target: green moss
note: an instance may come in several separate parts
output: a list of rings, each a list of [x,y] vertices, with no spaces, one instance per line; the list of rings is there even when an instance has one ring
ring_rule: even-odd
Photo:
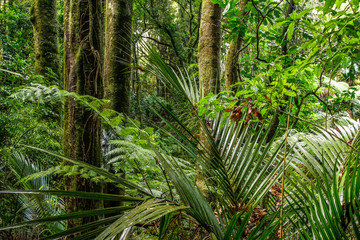
[[[83,95],[90,95],[98,98],[102,98],[101,58],[101,41],[98,35],[98,30],[100,25],[101,1],[96,1],[75,0],[65,2],[65,37],[66,41],[65,48],[65,65],[64,69],[65,89]],[[64,119],[64,154],[69,157],[77,159],[96,166],[101,166],[100,125],[98,117],[91,111],[87,109],[70,99],[68,99],[65,104]],[[70,177],[66,182],[66,189],[74,191],[101,192],[101,186],[81,177]],[[81,211],[98,208],[102,203],[98,201],[79,199],[68,199],[66,202],[68,212]],[[83,219],[68,222],[68,227],[72,227],[84,224],[98,219],[98,217],[89,217]]]
[[[214,4],[209,0],[204,0],[202,3],[202,7],[200,29],[200,36],[198,49],[199,49],[198,57],[199,67],[199,74],[202,85],[205,95],[211,92],[218,92],[220,88],[220,60],[221,38],[221,8],[218,4]]]
[[[30,19],[33,25],[34,32],[35,48],[35,69],[36,73],[45,76],[51,71],[59,77],[59,55],[57,29],[56,4],[57,0],[34,0],[33,6],[31,7],[30,14]]]
[[[132,8],[131,1],[125,0],[106,0],[105,41],[104,75],[104,98],[111,100],[111,104],[110,108],[122,113],[129,114],[130,108],[130,93],[131,71],[130,65],[131,61],[131,24]],[[118,59],[122,59],[122,61],[118,61]]]
[[[231,41],[229,49],[226,57],[225,64],[225,78],[226,90],[231,90],[230,87],[231,85],[235,84],[238,79],[237,63],[238,63],[239,56],[239,52],[241,48],[243,42],[244,34],[245,33],[241,32],[238,35],[236,40]],[[239,7],[240,13],[240,19],[242,19],[242,23],[243,25],[247,22],[244,18],[246,14],[245,7],[248,1],[249,0],[242,0]]]

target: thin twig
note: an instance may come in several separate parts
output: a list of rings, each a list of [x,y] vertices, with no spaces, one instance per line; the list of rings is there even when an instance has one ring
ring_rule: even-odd
[[[137,167],[141,174],[143,179],[149,190],[152,195],[154,195],[147,181],[146,180],[145,176],[141,167],[140,166],[139,162],[135,159],[134,160],[135,164],[136,162]]]
[[[284,1],[282,0],[272,8],[268,11],[267,11],[265,15],[258,9],[254,1],[255,0],[252,0],[252,4],[257,12],[261,15],[262,19],[259,21],[258,22],[256,28],[256,46],[257,52],[256,57],[255,59],[262,62],[267,63],[269,62],[265,60],[260,58],[259,41],[260,41],[259,36],[259,29],[266,17]]]
[[[159,44],[169,47],[171,47],[171,45],[166,43],[164,43],[158,40],[151,37],[143,36],[140,37],[144,38],[149,39]]]
[[[162,167],[160,163],[158,165],[162,172],[164,176],[170,192],[171,199],[174,200],[173,195],[171,188],[170,183],[167,176],[165,171]]]
[[[286,166],[285,168],[286,158],[287,144],[289,129],[290,118],[292,105],[292,98],[290,98],[289,114],[288,116],[287,123],[285,140],[284,155],[283,162],[282,177],[282,181],[281,196],[280,215],[280,238],[284,237],[283,236],[283,223],[282,219],[283,213],[283,202],[284,194],[285,176],[285,172]]]

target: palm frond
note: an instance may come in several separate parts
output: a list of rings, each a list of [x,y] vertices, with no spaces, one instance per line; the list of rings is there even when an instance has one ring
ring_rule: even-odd
[[[313,239],[313,237],[320,239],[346,239],[359,238],[358,229],[360,220],[358,215],[359,207],[358,203],[360,194],[359,187],[355,187],[360,183],[359,154],[356,149],[359,149],[359,124],[353,121],[351,125],[343,126],[334,126],[337,128],[308,135],[302,134],[296,136],[298,142],[295,144],[294,151],[296,158],[289,170],[287,181],[288,186],[287,191],[286,202],[293,210],[292,221],[290,225],[295,226],[296,232],[301,235],[303,239]],[[345,141],[341,141],[337,138],[329,134],[329,132],[340,137]],[[348,141],[353,143],[351,148],[343,142]],[[303,232],[298,230],[303,228]]]
[[[152,197],[152,194],[150,193],[146,190],[139,186],[123,178],[117,176],[103,169],[84,162],[73,159],[57,154],[38,148],[31,146],[25,146],[39,151],[44,152],[55,157],[59,158],[74,164],[79,165],[95,172],[100,175],[105,177],[117,183],[129,188],[138,190],[140,192],[148,196]]]
[[[152,199],[140,205],[131,211],[124,215],[109,226],[95,239],[98,240],[109,240],[116,236],[126,229],[132,226],[139,225],[143,225],[153,221],[160,218],[165,215],[170,213],[187,209],[189,208],[185,206],[177,206],[164,201],[154,200],[156,199]]]

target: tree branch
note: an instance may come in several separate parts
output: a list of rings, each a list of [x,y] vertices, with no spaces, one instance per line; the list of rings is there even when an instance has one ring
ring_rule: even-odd
[[[143,38],[149,39],[159,44],[169,47],[170,47],[172,46],[166,43],[161,42],[158,40],[151,37],[141,36]]]
[[[259,29],[265,19],[269,14],[271,12],[279,6],[283,1],[284,0],[282,0],[278,3],[272,8],[264,15],[257,7],[254,1],[255,0],[252,0],[252,4],[257,12],[259,13],[262,18],[260,21],[258,21],[256,28],[256,46],[257,52],[256,57],[255,59],[262,62],[268,63],[269,62],[265,60],[260,58],[259,41],[260,41],[259,36]]]

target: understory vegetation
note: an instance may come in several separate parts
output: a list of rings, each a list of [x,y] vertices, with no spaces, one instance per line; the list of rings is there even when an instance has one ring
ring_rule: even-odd
[[[297,1],[293,0],[109,0],[100,1],[79,0],[0,0],[0,239],[209,239],[213,240],[252,239],[360,239],[360,3],[356,0]]]

